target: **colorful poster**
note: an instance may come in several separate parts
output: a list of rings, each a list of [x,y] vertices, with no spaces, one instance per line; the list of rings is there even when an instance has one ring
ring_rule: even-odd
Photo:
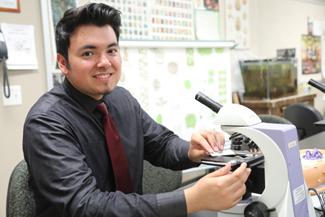
[[[155,40],[187,40],[194,39],[193,10],[193,5],[192,0],[154,0],[150,1],[146,0],[130,0],[126,1],[116,0],[79,0],[83,4],[86,2],[101,2],[113,6],[122,12],[122,16],[121,39],[139,39],[144,40],[148,39]]]
[[[193,7],[192,0],[161,0],[159,1],[152,1],[155,2],[151,10],[151,33],[152,39],[157,40],[183,40],[185,39],[190,40],[194,38]]]
[[[309,35],[302,35],[302,42],[301,40],[302,46],[302,74],[311,74],[320,73],[321,71],[321,65],[322,61],[321,56],[321,37],[308,34]]]
[[[214,10],[218,11],[219,9],[219,0],[204,0],[204,4],[205,8],[212,10]]]
[[[122,18],[121,35],[121,40],[197,40],[220,40],[220,25],[219,0],[195,0],[197,1],[189,0],[129,0],[125,1],[119,0],[77,0],[78,5],[86,4],[90,2],[103,3],[110,5],[121,11]],[[203,27],[209,29],[203,31]]]

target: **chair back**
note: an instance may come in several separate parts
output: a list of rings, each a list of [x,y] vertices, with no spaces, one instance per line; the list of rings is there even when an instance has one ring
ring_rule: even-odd
[[[175,171],[159,167],[157,167],[151,164],[147,161],[144,161],[144,169],[143,180],[142,185],[143,183],[143,193],[160,193],[172,191],[182,186],[182,171]]]
[[[260,114],[257,116],[259,116],[262,121],[262,122],[269,123],[286,124],[293,124],[290,121],[282,117],[276,115],[264,114]]]
[[[315,125],[314,123],[318,121],[323,120],[323,117],[320,112],[310,105],[301,103],[296,103],[298,104],[293,104],[285,108],[283,113],[285,118],[295,125],[298,131],[298,135],[300,140],[308,137],[318,133],[324,131],[324,128]]]
[[[12,172],[9,180],[9,184],[7,193],[6,210],[6,217],[35,217],[35,211],[36,207],[35,202],[34,195],[29,185],[29,175],[26,162],[22,159],[15,167]]]

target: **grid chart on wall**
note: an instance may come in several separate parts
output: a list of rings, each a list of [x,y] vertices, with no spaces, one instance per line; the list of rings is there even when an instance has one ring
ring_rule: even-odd
[[[123,72],[120,84],[129,90],[137,99],[150,116],[158,122],[166,126],[184,138],[189,139],[193,130],[203,129],[209,127],[216,127],[217,125],[214,121],[216,118],[216,114],[206,107],[194,99],[197,92],[200,91],[222,104],[231,103],[230,82],[227,82],[230,73],[226,66],[229,61],[229,50],[218,48],[179,48],[167,49],[145,48],[122,48],[121,53],[123,64],[122,70]]]
[[[130,40],[193,40],[198,39],[196,31],[196,21],[195,17],[197,12],[204,12],[207,14],[215,14],[213,26],[208,26],[208,28],[212,28],[219,29],[219,10],[212,10],[205,7],[202,0],[200,4],[192,0],[114,0],[78,0],[76,4],[81,5],[92,2],[99,3],[104,3],[113,6],[122,12],[121,39]],[[217,35],[217,36],[214,35],[212,39],[218,40],[221,36]],[[207,26],[211,22],[206,22]],[[204,38],[209,38],[209,36],[204,36]]]

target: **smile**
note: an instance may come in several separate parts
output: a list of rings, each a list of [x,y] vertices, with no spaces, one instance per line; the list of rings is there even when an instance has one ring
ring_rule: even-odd
[[[112,76],[112,73],[104,73],[102,74],[98,74],[94,75],[95,78],[101,80],[105,80]]]

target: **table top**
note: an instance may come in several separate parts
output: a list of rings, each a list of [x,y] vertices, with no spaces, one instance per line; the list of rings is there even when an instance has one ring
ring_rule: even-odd
[[[271,99],[243,99],[241,102],[241,104],[248,106],[253,106],[258,107],[256,106],[267,107],[273,107],[277,105],[286,105],[300,102],[309,101],[307,102],[311,101],[313,103],[314,98],[316,97],[316,93],[301,93],[303,94],[299,94],[287,96]]]
[[[314,148],[325,149],[325,131],[324,131],[317,134],[311,136],[299,141],[299,148],[302,149],[312,149]]]
[[[323,120],[321,120],[314,123],[316,126],[324,126],[325,128],[325,119]]]
[[[246,102],[252,103],[269,102],[277,102],[289,100],[294,100],[298,98],[308,98],[312,97],[312,98],[316,97],[317,94],[315,93],[300,93],[302,94],[298,94],[286,96],[277,98],[269,99],[245,99],[245,98],[241,101]]]

